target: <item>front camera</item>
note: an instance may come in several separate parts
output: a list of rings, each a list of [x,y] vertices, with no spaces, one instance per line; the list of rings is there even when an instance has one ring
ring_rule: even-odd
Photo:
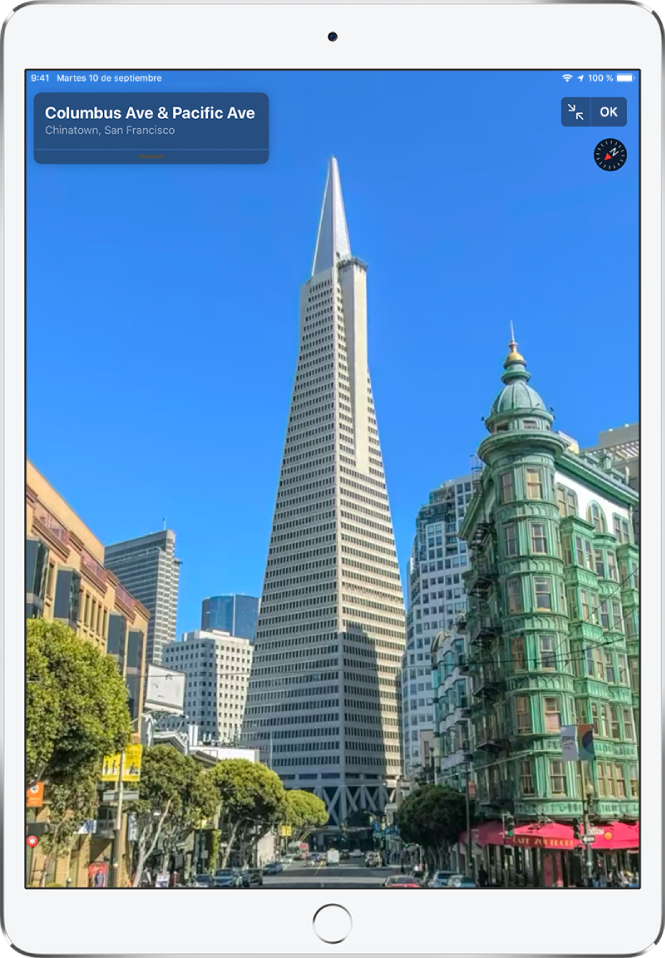
[[[328,39],[330,42],[334,42],[338,39],[338,35],[336,32],[332,31],[328,33]]]

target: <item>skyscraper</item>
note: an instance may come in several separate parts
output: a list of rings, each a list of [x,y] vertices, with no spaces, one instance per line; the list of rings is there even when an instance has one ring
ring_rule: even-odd
[[[611,456],[613,467],[617,469],[624,470],[631,488],[639,492],[640,484],[640,431],[639,422],[609,429],[599,433],[597,444],[584,450],[582,452],[596,454],[600,461],[607,455]],[[636,544],[640,545],[639,524],[639,504],[633,508],[632,518]]]
[[[167,643],[175,641],[179,571],[180,562],[175,556],[175,533],[169,529],[114,544],[105,548],[105,564],[118,578],[121,582],[148,610],[151,616],[148,627],[146,662],[160,663],[163,646]]]
[[[226,631],[235,636],[247,638],[253,641],[255,637],[259,606],[259,601],[257,597],[241,594],[226,594],[205,598],[202,603],[201,629]]]
[[[449,631],[466,610],[466,596],[462,576],[467,568],[466,544],[458,538],[458,529],[472,496],[473,475],[469,474],[446,482],[429,493],[429,502],[419,509],[416,519],[416,529],[408,574],[409,607],[407,617],[407,647],[404,654],[402,673],[403,751],[405,776],[410,777],[428,762],[429,755],[423,754],[424,733],[432,731],[434,721],[432,696],[431,661],[432,641],[441,628]]]
[[[400,713],[398,675],[405,639],[403,597],[367,362],[366,264],[351,254],[337,162],[333,157],[329,164],[311,276],[300,290],[300,346],[266,568],[244,726],[246,743],[261,746],[263,760],[270,760],[287,787],[309,788],[326,801],[333,824],[342,823],[355,808],[381,809],[400,770]]]

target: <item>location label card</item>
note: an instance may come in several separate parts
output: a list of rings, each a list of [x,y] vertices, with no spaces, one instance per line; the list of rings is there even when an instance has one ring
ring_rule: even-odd
[[[34,97],[34,160],[47,164],[132,164],[155,165],[174,163],[197,164],[261,164],[267,162],[269,153],[269,99],[265,93],[53,93],[43,92]]]

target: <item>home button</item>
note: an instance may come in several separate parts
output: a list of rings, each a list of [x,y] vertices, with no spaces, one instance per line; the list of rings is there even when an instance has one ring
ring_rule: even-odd
[[[329,944],[337,944],[343,942],[348,936],[352,929],[352,918],[347,909],[337,904],[331,904],[320,907],[314,915],[313,922],[314,931],[320,940]]]

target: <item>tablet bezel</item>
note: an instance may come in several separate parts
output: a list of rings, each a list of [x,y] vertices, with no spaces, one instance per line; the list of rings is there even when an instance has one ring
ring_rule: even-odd
[[[637,3],[543,4],[295,4],[253,4],[24,4],[5,23],[3,42],[4,182],[5,193],[4,296],[4,378],[3,623],[4,685],[3,930],[17,949],[30,954],[271,954],[316,954],[331,951],[312,931],[312,916],[320,906],[335,901],[353,915],[353,934],[334,949],[345,954],[626,954],[640,953],[660,936],[662,879],[660,642],[661,542],[661,139],[662,39],[660,23],[648,9]],[[641,423],[642,530],[642,593],[641,636],[651,638],[642,644],[641,689],[641,787],[642,887],[624,895],[609,890],[491,890],[440,898],[435,890],[402,898],[399,919],[390,921],[383,890],[266,890],[261,898],[236,890],[216,897],[214,909],[190,889],[159,896],[154,889],[117,901],[124,889],[93,896],[87,889],[45,890],[24,888],[25,835],[22,718],[24,705],[23,668],[24,600],[21,593],[23,541],[24,451],[24,70],[118,68],[162,70],[198,67],[214,69],[420,68],[475,69],[639,69],[641,73]],[[326,40],[331,28],[340,35],[335,45]]]

